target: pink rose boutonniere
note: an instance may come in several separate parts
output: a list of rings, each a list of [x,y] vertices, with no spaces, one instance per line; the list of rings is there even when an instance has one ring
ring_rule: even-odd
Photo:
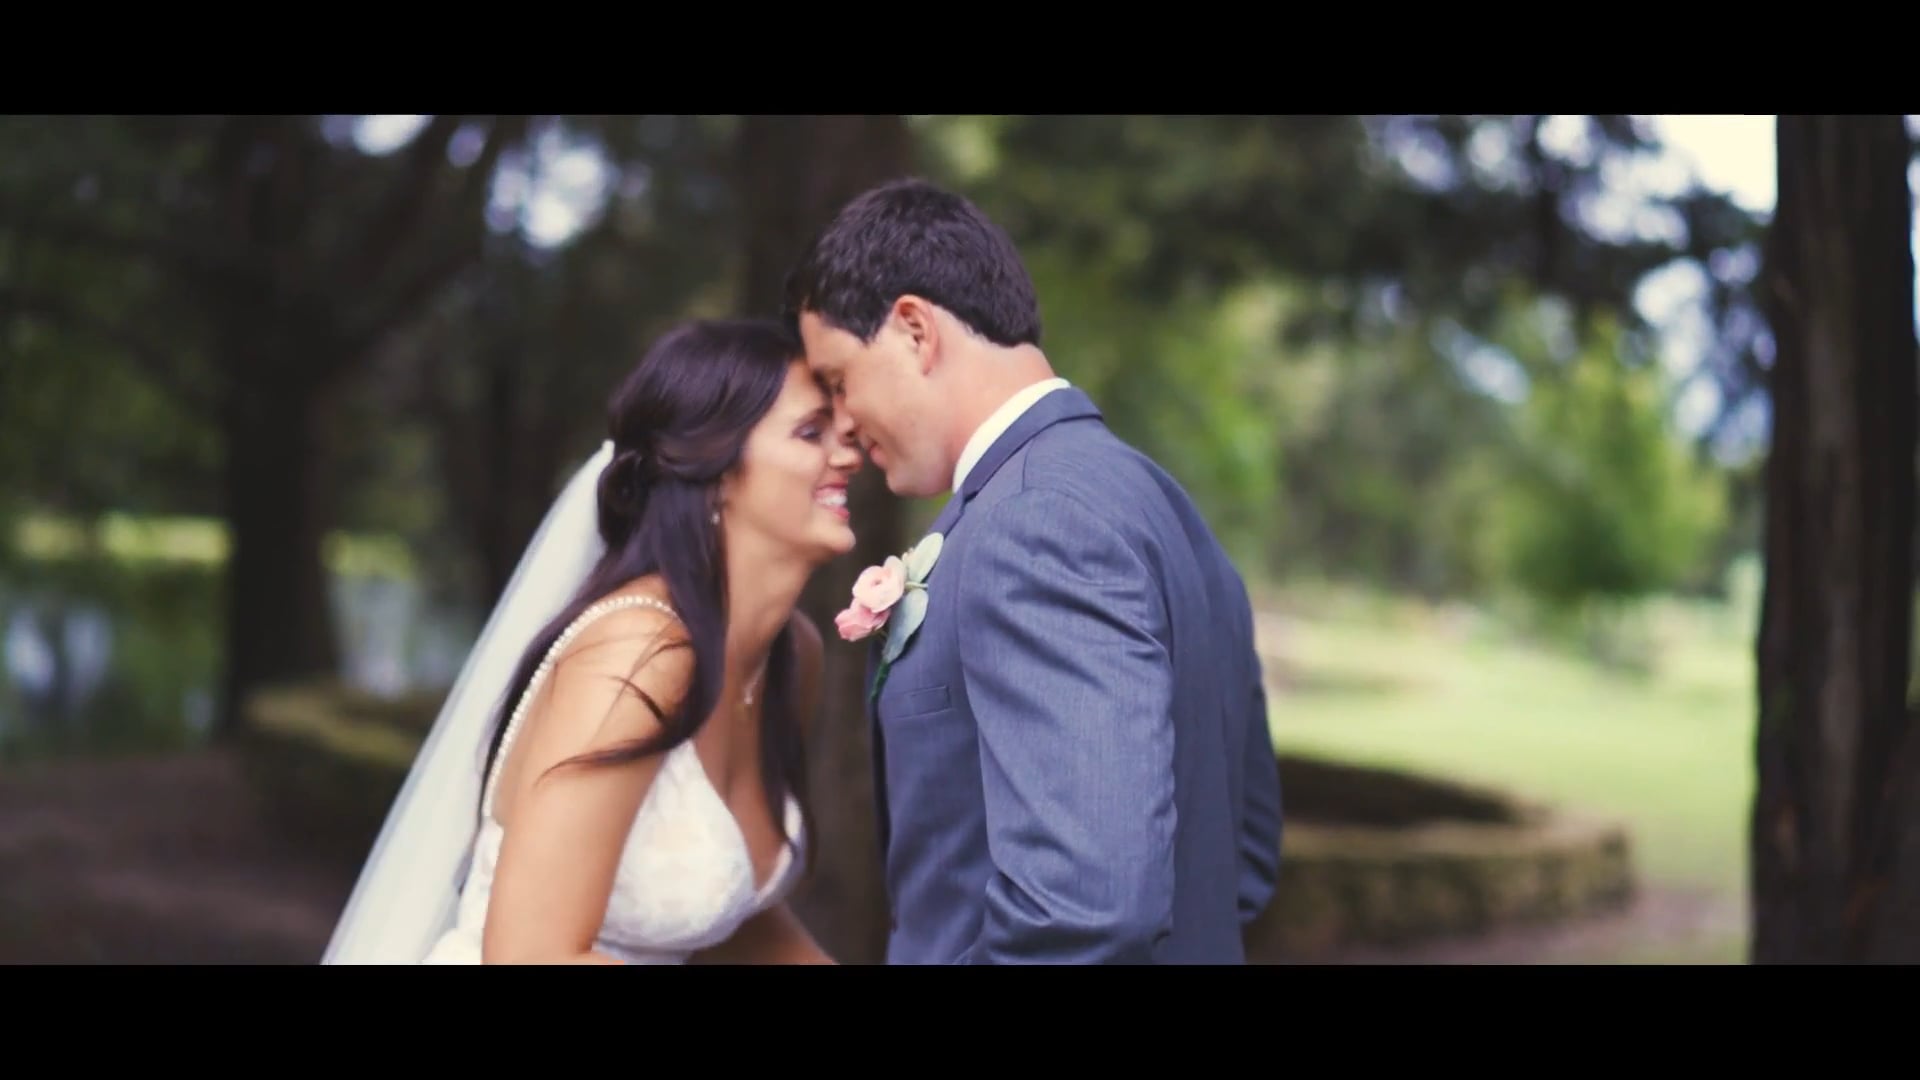
[[[865,569],[852,587],[852,603],[836,617],[836,628],[845,641],[860,641],[879,631],[885,633],[881,670],[874,689],[876,696],[889,668],[924,618],[927,606],[926,583],[944,543],[941,533],[931,533],[902,556],[890,556],[883,564]]]

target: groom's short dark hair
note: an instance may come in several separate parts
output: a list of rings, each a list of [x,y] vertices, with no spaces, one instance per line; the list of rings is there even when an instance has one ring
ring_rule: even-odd
[[[900,295],[915,294],[941,306],[986,338],[1002,346],[1040,343],[1042,325],[1034,284],[1010,237],[972,202],[921,178],[903,178],[884,183],[852,199],[816,237],[787,278],[785,300],[787,317],[796,321],[805,310],[864,341],[871,341]]]

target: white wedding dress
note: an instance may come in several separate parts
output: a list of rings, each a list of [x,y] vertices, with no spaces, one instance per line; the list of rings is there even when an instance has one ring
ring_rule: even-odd
[[[732,813],[711,782],[690,740],[668,752],[637,812],[622,853],[595,950],[632,964],[680,964],[696,951],[724,942],[743,922],[783,900],[794,886],[801,863],[792,847],[783,850],[766,882],[758,882],[747,841]],[[457,901],[453,925],[440,935],[422,961],[426,964],[479,964],[492,884],[505,828],[491,814],[495,784],[527,708],[558,654],[594,619],[617,609],[643,604],[674,614],[665,605],[646,597],[625,596],[601,602],[587,609],[559,636],[511,715],[493,770],[485,777],[479,828],[473,840],[470,872]],[[804,844],[798,804],[789,796],[786,807],[788,833]]]

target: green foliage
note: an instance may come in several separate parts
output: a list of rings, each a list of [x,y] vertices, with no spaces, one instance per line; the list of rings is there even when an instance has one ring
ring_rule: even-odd
[[[327,680],[314,683],[268,687],[251,694],[246,704],[248,723],[243,743],[249,778],[266,810],[279,825],[302,837],[312,851],[357,863],[376,838],[439,707],[439,694],[415,695],[396,700],[381,700]]]
[[[196,359],[187,346],[151,351],[133,342],[128,328],[142,324],[130,318],[115,326],[79,325],[79,311],[92,304],[122,312],[135,308],[134,294],[146,292],[139,282],[113,280],[71,258],[0,259],[0,474],[9,478],[0,500],[91,514],[112,508],[158,511],[208,509],[217,491],[218,439],[191,366]],[[10,279],[30,274],[37,280],[18,284]]]
[[[1116,433],[1159,461],[1189,489],[1227,545],[1242,559],[1257,558],[1278,506],[1272,498],[1279,464],[1275,419],[1282,411],[1274,331],[1288,301],[1284,289],[1252,284],[1218,297],[1185,297],[1162,308],[1132,302],[1105,264],[1088,264],[1050,247],[1030,251],[1029,263],[1043,300],[1047,350],[1058,371],[1094,396]]]
[[[1528,382],[1550,385],[1582,349],[1613,356],[1609,324],[1640,330],[1633,294],[1645,273],[1682,257],[1703,261],[1752,240],[1752,221],[1719,199],[1688,195],[1656,208],[1690,237],[1684,252],[1669,239],[1596,233],[1579,206],[1609,186],[1610,171],[1649,148],[1630,117],[1548,118],[1525,115],[1387,119],[1205,116],[917,117],[933,169],[980,201],[1035,264],[1050,330],[1049,351],[1102,401],[1115,425],[1186,479],[1232,543],[1285,575],[1320,574],[1392,583],[1436,596],[1475,593],[1518,582],[1553,599],[1634,596],[1687,580],[1700,530],[1720,530],[1719,493],[1685,467],[1678,442],[1635,427],[1619,438],[1659,444],[1650,457],[1591,465],[1609,452],[1604,441],[1540,450],[1542,415],[1515,420],[1507,395],[1490,392],[1461,359],[1460,342],[1513,336],[1512,295],[1520,289],[1534,318],[1551,309],[1558,325],[1535,324],[1532,344],[1508,344]],[[1563,580],[1580,557],[1559,542],[1564,529],[1606,559],[1586,581]],[[1571,455],[1573,477],[1520,483],[1530,459]],[[1622,510],[1655,518],[1596,531],[1582,522]],[[1573,133],[1586,140],[1587,152],[1557,157],[1543,147]],[[1581,409],[1589,393],[1575,386],[1563,407]],[[1734,546],[1723,541],[1713,557],[1724,563]]]
[[[224,624],[216,569],[190,557],[135,563],[97,553],[74,558],[17,562],[0,577],[0,612],[35,627],[53,650],[56,684],[64,684],[78,655],[69,636],[77,630],[103,631],[107,662],[92,696],[78,708],[32,701],[0,671],[0,712],[9,716],[0,753],[9,760],[70,753],[105,754],[176,749],[198,739],[193,722],[210,720],[219,672],[218,632]]]
[[[1624,678],[1611,668],[1495,630],[1491,620],[1455,609],[1429,608],[1418,618],[1399,601],[1395,619],[1375,617],[1362,596],[1300,612],[1289,595],[1280,606],[1290,616],[1263,640],[1279,670],[1270,702],[1276,745],[1285,751],[1368,765],[1399,767],[1460,781],[1509,788],[1568,809],[1619,818],[1631,826],[1637,854],[1657,887],[1710,890],[1729,904],[1737,904],[1746,879],[1744,832],[1753,779],[1747,761],[1753,732],[1752,622],[1719,605],[1658,601],[1649,606],[1663,664],[1650,678]]]
[[[78,630],[104,632],[105,667],[91,697],[78,707],[32,701],[0,671],[0,720],[23,719],[20,724],[0,724],[0,753],[13,759],[56,754],[138,752],[175,749],[198,742],[219,695],[222,673],[220,636],[227,622],[222,579],[231,541],[222,522],[209,518],[164,518],[114,512],[85,520],[33,511],[8,522],[0,542],[0,631],[16,618],[35,628],[52,652],[56,680],[63,679],[89,643],[68,638]],[[335,584],[356,584],[377,579],[412,583],[422,574],[422,559],[395,535],[329,532],[322,550]]]
[[[1491,507],[1489,538],[1507,580],[1557,614],[1627,603],[1681,585],[1697,567],[1726,521],[1725,482],[1700,461],[1670,421],[1666,383],[1658,366],[1634,360],[1617,325],[1602,318],[1571,363],[1554,364],[1539,342],[1515,333],[1516,352],[1532,356],[1534,370],[1551,370],[1551,377],[1535,379],[1516,417],[1514,452],[1504,470],[1504,493]]]
[[[1476,586],[1473,561],[1466,553],[1480,524],[1473,499],[1478,463],[1498,446],[1502,405],[1465,381],[1436,344],[1441,332],[1429,319],[1410,317],[1367,329],[1347,340],[1288,346],[1279,375],[1298,409],[1279,433],[1283,446],[1286,518],[1271,540],[1272,566],[1290,577],[1306,572],[1400,584],[1434,596],[1469,591]]]

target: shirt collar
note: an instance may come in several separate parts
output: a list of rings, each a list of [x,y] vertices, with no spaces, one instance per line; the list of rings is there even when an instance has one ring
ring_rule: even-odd
[[[1050,392],[1069,387],[1068,379],[1055,377],[1031,385],[1016,393],[1000,406],[970,437],[956,465],[952,485],[953,492],[958,493],[967,475],[985,453],[1004,432],[1038,401]]]

